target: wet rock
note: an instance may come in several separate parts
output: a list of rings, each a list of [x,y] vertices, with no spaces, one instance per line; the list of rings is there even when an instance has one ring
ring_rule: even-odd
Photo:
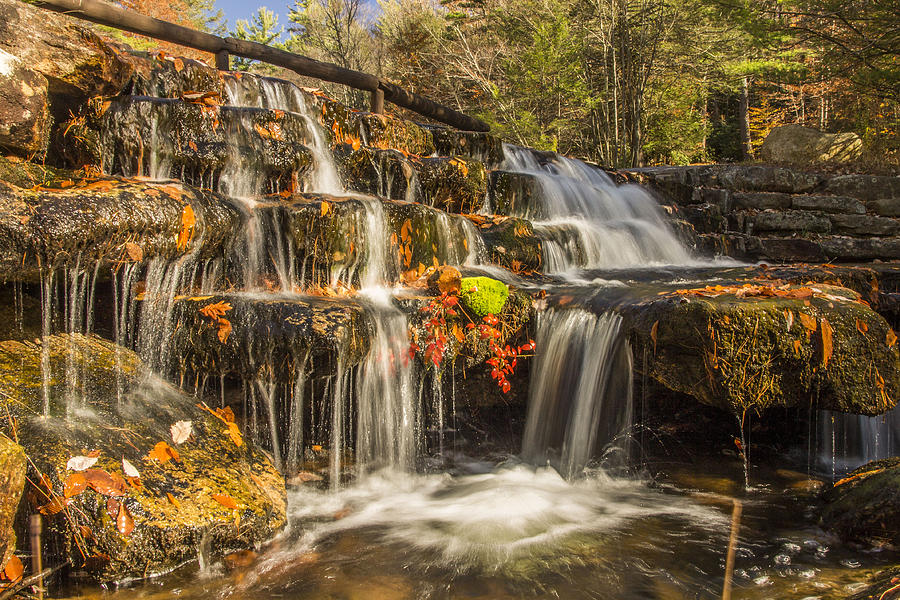
[[[63,182],[64,188],[23,189],[0,181],[0,275],[3,279],[34,280],[42,272],[66,264],[75,265],[80,261],[83,268],[94,262],[138,262],[157,256],[175,257],[189,253],[203,257],[221,256],[238,227],[237,211],[217,195],[171,182],[154,182],[106,177],[95,179]]]
[[[224,101],[226,97],[224,79],[241,75],[239,73],[219,71],[213,67],[199,61],[182,57],[174,57],[160,52],[141,53],[132,51],[122,57],[136,67],[134,73],[123,89],[125,93],[135,96],[149,96],[163,98],[178,98],[187,92],[214,93]]]
[[[499,166],[504,162],[505,158],[501,139],[489,133],[479,132],[461,131],[444,127],[435,126],[429,128],[433,137],[436,153],[440,156],[471,158],[484,164],[489,169]]]
[[[740,415],[745,410],[761,412],[770,407],[816,406],[820,408],[870,415],[882,414],[894,406],[900,387],[900,374],[896,339],[886,321],[865,304],[851,290],[823,285],[806,288],[787,287],[795,297],[773,297],[774,290],[749,297],[739,284],[728,289],[673,292],[639,301],[624,301],[619,308],[632,337],[637,356],[647,356],[647,374],[669,389],[694,396],[702,403]]]
[[[460,271],[454,267],[450,266],[443,266],[434,270],[427,278],[427,283],[430,290],[440,293],[454,293],[460,291],[461,276]]]
[[[540,272],[543,264],[543,252],[541,239],[534,229],[530,221],[518,218],[497,216],[489,217],[484,217],[476,215],[465,215],[476,226],[486,245],[490,262],[507,268],[517,273]]]
[[[858,238],[838,236],[831,236],[820,240],[819,244],[826,255],[837,260],[850,261],[857,261],[878,259],[887,260],[895,260],[900,259],[900,238],[896,237],[874,238]]]
[[[830,194],[849,196],[868,202],[873,201],[900,201],[900,178],[889,176],[881,176],[858,174],[849,174],[830,178],[825,182],[824,191]],[[885,214],[884,216],[898,216]]]
[[[779,163],[794,163],[804,165],[825,162],[848,162],[858,159],[862,151],[862,141],[856,133],[843,133],[829,134],[816,129],[795,124],[774,127],[764,140],[760,150],[760,155],[764,161]]]
[[[368,350],[370,338],[369,324],[364,308],[352,299],[269,293],[234,293],[184,298],[175,303],[173,336],[170,342],[178,351],[178,367],[187,372],[212,375],[233,374],[245,379],[254,379],[262,374],[281,380],[292,381],[308,362],[315,364],[320,375],[329,370],[335,370],[338,360],[345,367],[358,363]],[[228,308],[215,320],[202,312],[207,306],[226,303]],[[222,330],[227,326],[227,336]]]
[[[435,150],[433,138],[430,131],[412,122],[389,115],[383,115],[354,111],[332,100],[316,97],[317,101],[321,107],[322,120],[326,130],[331,131],[333,144],[355,140],[367,146],[382,149],[391,149],[418,156],[430,156]]]
[[[42,75],[29,69],[21,63],[20,59],[0,48],[0,147],[22,156],[42,156],[47,147],[51,121],[49,106],[47,79]]]
[[[682,218],[693,226],[695,230],[704,233],[720,232],[725,230],[727,221],[723,215],[721,209],[718,205],[710,204],[703,204],[701,205],[688,205],[681,208],[678,213]]]
[[[900,546],[900,458],[895,457],[869,463],[853,471],[825,492],[824,497],[826,504],[821,517],[824,527],[837,533],[842,539],[868,546]]]
[[[196,559],[202,548],[209,548],[213,557],[254,546],[273,536],[286,523],[284,482],[267,457],[245,442],[226,414],[215,415],[197,406],[196,401],[146,372],[136,354],[100,338],[75,335],[44,338],[50,368],[47,389],[50,416],[44,416],[44,387],[41,372],[42,342],[0,342],[0,392],[0,400],[17,422],[17,436],[29,459],[28,509],[45,513],[45,562],[52,565],[68,559],[102,581],[141,578],[168,571],[187,560]],[[174,442],[170,426],[179,421],[190,421],[190,437],[178,445]],[[89,471],[74,472],[69,460],[88,454]],[[140,481],[128,479],[130,471],[123,458],[140,474]],[[4,421],[0,430],[9,434],[10,422]]]
[[[439,157],[422,159],[419,171],[419,183],[421,191],[421,202],[450,213],[463,214],[476,213],[484,204],[487,192],[487,174],[483,163],[471,159]]]
[[[301,115],[284,111],[224,106],[212,106],[175,99],[163,99],[144,97],[127,97],[107,105],[101,105],[95,118],[103,141],[102,162],[108,172],[132,175],[146,174],[156,178],[172,177],[194,186],[217,189],[225,168],[239,169],[247,179],[238,180],[232,173],[227,187],[237,194],[271,193],[299,189],[299,180],[312,164],[311,153],[306,145],[309,138],[305,120]],[[156,153],[150,150],[152,140],[156,140]]]
[[[489,173],[489,197],[493,214],[507,216],[531,214],[537,209],[540,195],[542,191],[539,178],[534,174],[495,170]]]
[[[343,181],[347,189],[386,198],[399,199],[413,199],[417,192],[414,180],[417,176],[415,163],[397,150],[384,150],[362,146],[354,151],[350,145],[344,144],[335,149],[335,153]]]
[[[16,547],[16,536],[13,525],[25,483],[26,465],[26,459],[23,448],[4,435],[0,433],[0,571],[6,565],[7,561],[11,558]]]

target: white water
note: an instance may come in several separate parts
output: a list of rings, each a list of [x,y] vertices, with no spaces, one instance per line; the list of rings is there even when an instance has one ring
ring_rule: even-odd
[[[580,474],[595,456],[602,453],[607,455],[607,466],[622,466],[627,458],[629,433],[632,423],[632,361],[630,347],[621,334],[621,316],[610,311],[599,316],[581,309],[552,309],[539,314],[536,337],[537,347],[529,390],[528,412],[522,447],[523,458],[535,465],[552,464],[567,478]]]
[[[544,248],[545,271],[549,273],[564,273],[586,268],[618,268],[657,265],[686,265],[694,262],[687,250],[675,236],[656,201],[642,187],[631,185],[616,186],[604,173],[580,161],[560,156],[542,162],[532,150],[505,144],[505,170],[532,175],[538,184],[539,192],[532,205],[522,208],[515,216],[533,220],[536,232],[541,236]]]

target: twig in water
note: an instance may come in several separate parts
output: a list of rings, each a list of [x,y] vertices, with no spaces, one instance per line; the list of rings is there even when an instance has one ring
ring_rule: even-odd
[[[738,499],[734,499],[730,536],[729,541],[726,559],[725,574],[722,596],[722,600],[731,600],[732,575],[734,564],[735,551],[738,539],[738,534],[742,509],[742,504]]]

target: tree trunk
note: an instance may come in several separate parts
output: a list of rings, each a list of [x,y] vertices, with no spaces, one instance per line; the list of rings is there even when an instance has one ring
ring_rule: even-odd
[[[748,77],[743,77],[741,83],[741,90],[739,110],[739,116],[740,140],[742,160],[750,160],[752,157],[752,149],[750,135],[749,108],[749,86]]]

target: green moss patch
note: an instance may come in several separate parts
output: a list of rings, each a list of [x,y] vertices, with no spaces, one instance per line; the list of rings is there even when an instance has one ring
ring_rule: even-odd
[[[485,316],[489,314],[499,314],[502,310],[509,295],[509,289],[507,285],[497,280],[486,277],[468,277],[461,280],[459,295],[467,307],[474,311],[478,316]]]

